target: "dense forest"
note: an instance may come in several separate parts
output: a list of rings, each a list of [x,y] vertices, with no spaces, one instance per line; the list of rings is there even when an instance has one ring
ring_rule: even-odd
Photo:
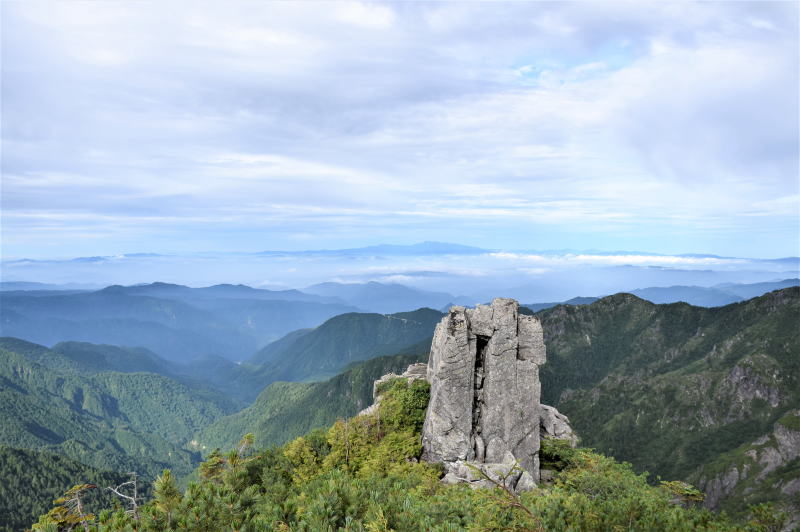
[[[115,487],[130,480],[129,475],[96,469],[62,456],[37,451],[18,449],[0,446],[0,478],[4,479],[0,484],[0,532],[15,532],[29,526],[34,516],[46,513],[52,505],[52,501],[58,498],[78,481],[99,486],[88,494],[85,501],[87,511],[93,511],[105,507],[113,507],[114,497],[105,487]],[[150,487],[148,482],[143,482],[141,486],[142,496],[147,496]]]

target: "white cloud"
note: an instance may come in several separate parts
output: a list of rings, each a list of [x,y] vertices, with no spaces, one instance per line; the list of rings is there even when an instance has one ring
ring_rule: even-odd
[[[347,2],[337,2],[332,5],[338,19],[351,24],[372,29],[384,29],[388,28],[393,24],[395,17],[393,10],[389,5],[361,2],[345,1]]]
[[[613,266],[624,265],[647,266],[683,267],[703,267],[729,265],[741,265],[747,263],[748,259],[709,257],[624,254],[620,255],[609,254],[571,253],[546,255],[508,252],[489,253],[491,257],[513,262],[529,263],[558,266],[584,266],[588,265],[599,266]]]
[[[249,224],[275,228],[271,235],[347,234],[376,241],[412,231],[420,240],[455,235],[466,225],[484,243],[499,238],[535,243],[538,237],[583,242],[582,248],[602,237],[601,247],[619,248],[614,239],[637,234],[625,243],[674,240],[693,251],[709,243],[733,250],[749,230],[775,236],[758,240],[779,254],[797,234],[797,120],[797,7],[782,3],[448,3],[444,4],[334,3],[150,3],[33,3],[4,5],[3,124],[3,214],[60,212],[65,226],[89,213],[123,218],[133,226],[164,218],[187,240],[211,217],[237,235]],[[14,224],[22,243],[26,228]]]

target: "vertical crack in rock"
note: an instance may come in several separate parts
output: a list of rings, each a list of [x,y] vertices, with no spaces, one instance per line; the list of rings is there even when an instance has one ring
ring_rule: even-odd
[[[485,375],[485,363],[486,351],[489,343],[490,337],[480,335],[476,335],[476,350],[474,376],[474,392],[472,416],[472,433],[474,440],[474,459],[478,462],[483,462],[485,458],[485,447],[482,435],[482,413],[484,406],[483,388]]]

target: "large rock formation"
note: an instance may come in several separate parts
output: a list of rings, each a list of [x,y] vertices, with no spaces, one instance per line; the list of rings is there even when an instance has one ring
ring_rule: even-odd
[[[546,360],[542,329],[537,317],[520,315],[516,300],[497,298],[489,305],[478,305],[475,309],[454,306],[436,327],[426,375],[431,385],[431,397],[423,429],[423,459],[443,463],[447,471],[446,481],[480,481],[481,474],[494,478],[501,478],[516,489],[530,488],[538,478],[539,465],[538,454],[540,439],[540,392],[539,367]]]

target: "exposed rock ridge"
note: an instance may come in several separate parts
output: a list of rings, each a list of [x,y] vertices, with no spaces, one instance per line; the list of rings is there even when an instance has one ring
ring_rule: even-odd
[[[722,500],[738,490],[746,490],[751,481],[759,482],[764,480],[782,467],[800,458],[800,410],[794,409],[786,413],[773,427],[773,431],[752,442],[738,459],[731,460],[730,465],[715,475],[708,477],[704,475],[697,481],[698,485],[706,494],[704,505],[711,509],[717,509]],[[787,495],[794,495],[800,492],[800,480],[793,478],[774,478],[770,480],[772,487]],[[800,508],[794,508],[791,512],[796,520],[800,512]]]

